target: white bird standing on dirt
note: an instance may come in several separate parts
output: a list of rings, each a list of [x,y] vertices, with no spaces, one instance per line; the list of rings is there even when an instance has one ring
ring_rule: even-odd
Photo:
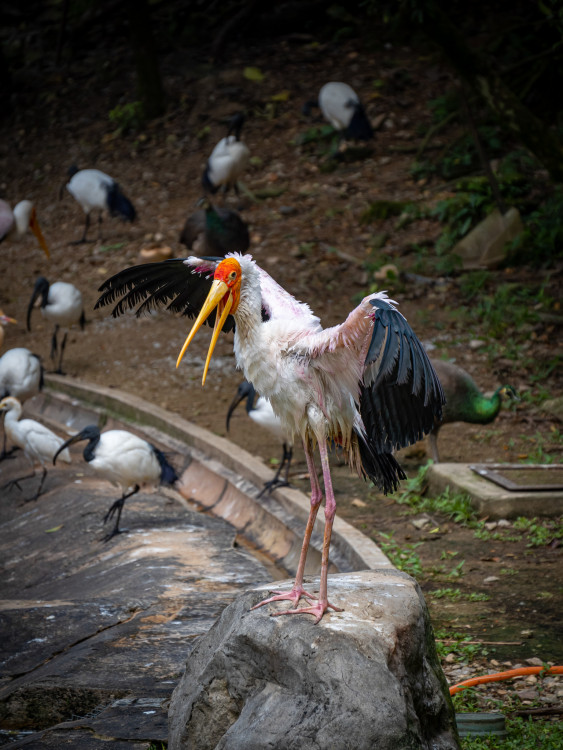
[[[15,484],[20,489],[19,482],[24,479],[35,477],[35,465],[40,464],[43,470],[41,479],[36,492],[33,497],[27,499],[26,501],[36,500],[41,493],[47,473],[46,463],[52,461],[53,457],[61,452],[64,440],[42,424],[32,419],[21,419],[22,409],[20,401],[13,397],[5,397],[0,402],[0,412],[5,412],[4,427],[6,433],[12,443],[21,448],[33,467],[33,473],[10,481],[9,485]],[[68,450],[62,452],[62,459],[69,464],[71,460]]]
[[[248,256],[233,254],[224,259],[197,258],[177,259],[125,269],[103,283],[96,308],[121,298],[113,310],[114,317],[144,301],[137,309],[138,314],[163,304],[169,310],[197,318],[178,357],[177,366],[198,329],[209,319],[214,328],[203,373],[203,384],[220,330],[234,330],[234,349],[238,366],[260,394],[269,400],[287,435],[301,436],[311,481],[311,506],[294,586],[290,592],[280,592],[256,606],[279,600],[289,600],[295,607],[275,614],[311,613],[317,623],[328,608],[339,609],[328,601],[327,582],[331,533],[336,506],[327,453],[332,443],[341,446],[350,466],[387,492],[395,490],[404,473],[391,452],[416,442],[432,429],[435,418],[440,418],[444,399],[440,383],[418,338],[384,292],[366,296],[342,324],[324,330],[308,306],[295,300]],[[316,444],[320,453],[325,493],[325,527],[321,566],[319,599],[302,587],[306,555],[322,495],[312,455]],[[311,600],[311,607],[295,608],[301,597]]]
[[[72,284],[60,281],[50,284],[45,277],[37,277],[33,293],[27,311],[27,329],[31,332],[31,315],[37,299],[41,298],[40,306],[43,317],[55,325],[51,345],[50,357],[54,362],[58,347],[57,339],[59,328],[65,329],[63,339],[60,346],[60,354],[57,368],[55,372],[59,374],[64,374],[62,370],[62,361],[67,339],[68,329],[78,323],[83,331],[85,324],[84,306],[81,292]]]
[[[98,239],[101,239],[101,232],[102,216],[105,211],[112,217],[119,217],[126,221],[133,222],[136,216],[136,212],[132,203],[123,193],[118,184],[111,176],[97,169],[89,169],[79,170],[74,165],[67,170],[70,179],[66,185],[67,190],[81,206],[85,214],[85,224],[83,236],[72,244],[79,244],[87,242],[87,234],[90,224],[90,213],[98,210]]]
[[[370,140],[373,136],[373,130],[359,97],[351,86],[342,82],[329,82],[321,88],[317,101],[309,101],[304,108],[304,113],[309,114],[311,107],[318,105],[324,117],[335,129],[343,137],[354,140]]]
[[[17,347],[6,351],[0,358],[0,398],[11,396],[15,397],[22,403],[39,393],[44,386],[43,368],[39,357],[24,347]],[[3,447],[0,460],[10,454],[6,451],[6,433],[4,430]]]
[[[248,415],[255,423],[268,430],[274,437],[283,443],[283,454],[273,479],[265,483],[263,490],[256,496],[261,497],[264,492],[268,492],[277,487],[289,486],[288,476],[293,453],[293,445],[292,438],[284,433],[280,419],[274,412],[270,402],[260,395],[255,403],[256,392],[252,384],[245,380],[238,387],[237,392],[229,407],[226,420],[226,428],[228,432],[231,416],[239,403],[246,399],[246,411]],[[280,479],[281,472],[284,471],[284,478]]]
[[[202,179],[202,185],[205,190],[214,194],[221,188],[225,194],[231,188],[235,189],[235,194],[239,195],[238,180],[248,166],[250,152],[247,146],[239,139],[244,119],[243,113],[238,113],[230,119],[227,135],[218,142],[209,157]]]
[[[173,484],[178,478],[174,469],[167,461],[163,453],[147,441],[125,430],[112,430],[102,433],[96,425],[89,425],[65,442],[53,458],[54,465],[60,452],[76,442],[84,440],[88,441],[82,456],[96,472],[113,483],[121,486],[122,496],[112,504],[104,518],[104,524],[117,513],[114,529],[105,537],[105,542],[120,533],[119,523],[125,500],[138,492],[143,485]]]
[[[6,201],[0,199],[0,243],[7,239],[20,238],[24,236],[28,230],[32,231],[36,237],[47,258],[51,256],[37,219],[36,210],[32,202],[28,200],[23,200],[16,205],[13,210]]]

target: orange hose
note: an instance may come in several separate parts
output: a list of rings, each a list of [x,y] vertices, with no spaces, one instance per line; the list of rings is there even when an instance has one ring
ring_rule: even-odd
[[[563,666],[554,666],[547,668],[537,666],[533,667],[525,667],[481,676],[468,679],[448,688],[451,696],[471,686],[491,682],[506,680],[515,677],[536,674],[543,672],[543,674],[563,674]]]

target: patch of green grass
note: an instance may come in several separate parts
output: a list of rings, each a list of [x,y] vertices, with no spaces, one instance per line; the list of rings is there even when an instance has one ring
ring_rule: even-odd
[[[544,546],[548,545],[551,541],[563,539],[563,524],[560,519],[548,519],[540,520],[536,517],[532,518],[520,517],[515,520],[513,525],[516,530],[522,531],[527,539],[527,547],[531,548]]]
[[[396,568],[414,577],[421,577],[423,572],[422,566],[419,555],[414,551],[422,543],[408,544],[401,544],[393,538],[393,533],[377,532],[382,539],[378,541],[379,546]]]
[[[458,601],[462,596],[460,589],[444,588],[438,589],[431,592],[430,593],[431,596],[436,599],[448,599],[451,601]]]
[[[416,477],[405,481],[403,491],[395,497],[395,501],[399,504],[408,506],[414,512],[438,513],[444,515],[456,523],[467,524],[475,519],[476,515],[471,502],[471,498],[466,494],[453,491],[448,487],[443,493],[435,497],[427,497],[425,494],[427,490],[427,481],[426,476],[428,469],[432,462],[430,461],[420,469]]]
[[[450,653],[454,653],[461,662],[470,662],[479,657],[484,657],[488,653],[486,648],[482,644],[476,643],[472,643],[473,639],[470,635],[457,632],[450,632],[444,629],[437,629],[435,633],[436,646],[438,655],[443,658]]]
[[[490,595],[483,592],[472,592],[467,596],[467,600],[471,602],[485,601],[489,601],[492,597]]]
[[[531,717],[527,719],[519,717],[506,719],[507,737],[503,739],[493,737],[477,738],[462,738],[461,743],[462,750],[532,750],[536,748],[554,749],[563,747],[563,723],[556,723],[544,721],[534,721]]]

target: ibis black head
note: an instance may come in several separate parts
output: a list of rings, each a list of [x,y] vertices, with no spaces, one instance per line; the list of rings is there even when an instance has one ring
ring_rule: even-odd
[[[227,415],[226,424],[227,432],[229,429],[229,425],[231,416],[238,404],[246,398],[246,410],[248,414],[253,409],[255,396],[256,393],[253,385],[244,379],[239,385],[234,398],[229,407]]]
[[[68,168],[67,173],[69,179],[70,179],[80,170],[77,166],[73,164]]]
[[[55,464],[58,456],[63,450],[74,443],[86,440],[89,441],[84,451],[84,458],[88,461],[92,459],[94,450],[100,438],[100,431],[97,425],[88,425],[75,435],[71,437],[60,446],[53,458],[53,464]]]
[[[27,310],[27,330],[31,332],[31,316],[33,308],[37,299],[41,296],[41,307],[46,307],[48,300],[49,286],[50,286],[48,281],[45,277],[41,276],[36,279],[36,280],[31,298]]]
[[[227,136],[234,134],[237,141],[239,141],[242,128],[245,121],[245,117],[242,112],[238,112],[230,118],[228,127]]]

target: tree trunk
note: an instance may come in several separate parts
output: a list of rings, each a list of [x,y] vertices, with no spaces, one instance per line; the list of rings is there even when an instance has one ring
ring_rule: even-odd
[[[137,88],[138,96],[142,104],[144,116],[150,120],[163,114],[165,110],[165,97],[155,47],[150,18],[150,13],[147,0],[127,0],[127,7],[131,41],[137,72]]]
[[[457,71],[465,80],[471,88],[483,98],[505,128],[512,132],[539,160],[546,168],[554,182],[563,182],[563,147],[553,132],[525,106],[504,82],[491,66],[490,61],[484,55],[469,48],[453,24],[442,10],[433,2],[429,2],[422,23],[423,30],[443,51]]]

